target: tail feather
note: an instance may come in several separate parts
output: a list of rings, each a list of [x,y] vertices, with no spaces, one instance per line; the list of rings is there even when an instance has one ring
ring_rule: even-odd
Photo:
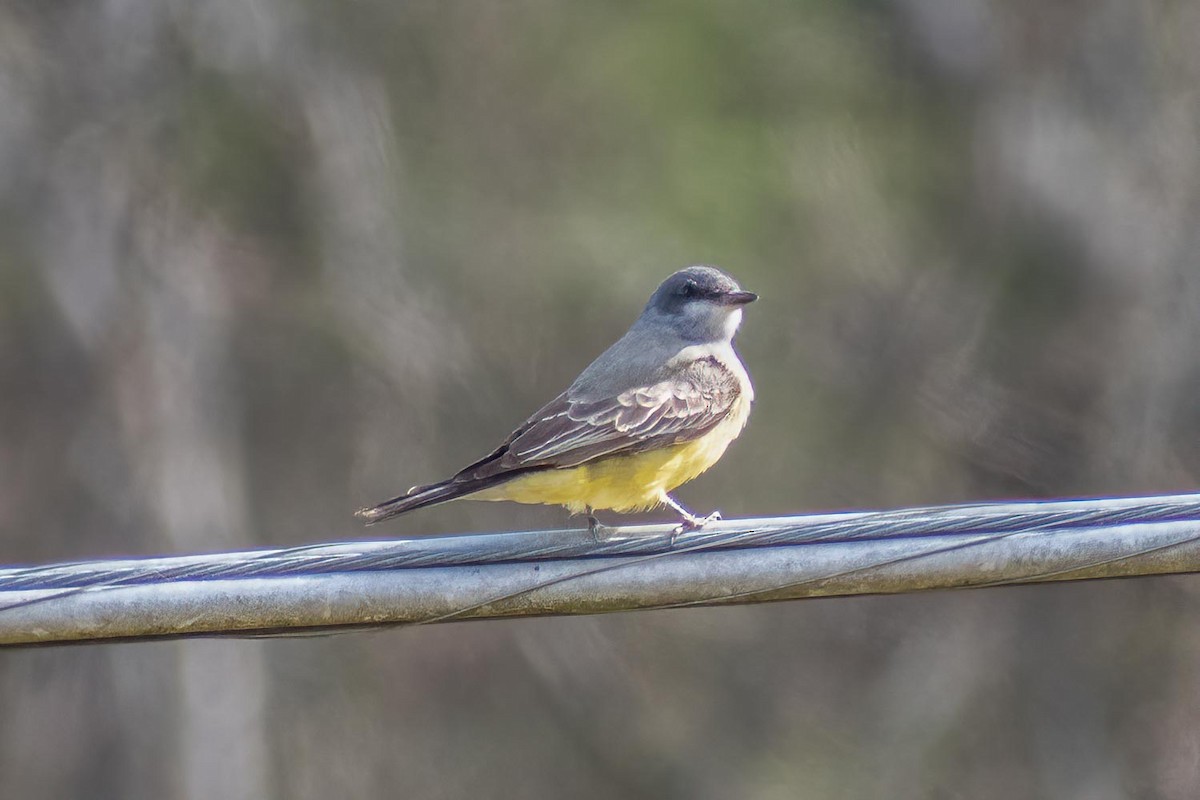
[[[409,511],[467,496],[509,480],[529,470],[519,469],[481,478],[464,479],[458,476],[438,483],[414,487],[404,494],[375,506],[362,508],[355,512],[355,516],[364,521],[369,526],[392,518]]]
[[[372,507],[365,507],[355,511],[355,516],[363,520],[369,526],[392,518],[408,511],[460,497],[475,490],[461,491],[465,488],[461,484],[457,486],[448,481],[443,483],[414,487],[405,494],[391,499]]]

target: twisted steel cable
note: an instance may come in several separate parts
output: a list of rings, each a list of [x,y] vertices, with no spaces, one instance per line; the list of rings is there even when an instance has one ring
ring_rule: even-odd
[[[582,613],[775,600],[834,594],[855,594],[1200,571],[1200,495],[986,504],[723,521],[683,535],[672,545],[670,525],[615,528],[597,542],[585,530],[537,531],[327,544],[223,554],[82,562],[0,568],[0,646],[201,635],[267,635],[489,617]]]

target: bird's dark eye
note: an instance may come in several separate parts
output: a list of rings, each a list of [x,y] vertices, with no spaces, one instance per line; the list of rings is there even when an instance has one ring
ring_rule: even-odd
[[[695,297],[699,292],[699,288],[697,284],[690,282],[685,283],[681,289],[681,294],[685,297]]]

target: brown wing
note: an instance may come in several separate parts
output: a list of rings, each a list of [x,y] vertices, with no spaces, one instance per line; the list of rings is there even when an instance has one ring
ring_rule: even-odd
[[[477,480],[507,472],[549,467],[560,468],[575,466],[601,456],[641,452],[662,446],[695,440],[713,428],[727,416],[741,392],[737,377],[714,357],[695,360],[678,375],[647,386],[629,389],[614,397],[597,400],[571,399],[569,391],[559,396],[522,425],[495,452],[462,470],[453,480]]]

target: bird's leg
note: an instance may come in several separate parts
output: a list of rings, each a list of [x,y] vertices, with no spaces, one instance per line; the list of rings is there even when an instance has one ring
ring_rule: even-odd
[[[712,522],[719,521],[722,517],[719,511],[714,511],[706,517],[699,517],[689,511],[664,490],[660,495],[661,502],[676,511],[682,518],[681,524],[672,531],[671,543],[673,544],[677,537],[682,533],[697,530]]]
[[[609,527],[602,524],[595,515],[593,508],[587,507],[586,512],[589,525],[588,530],[594,542],[599,543],[604,538],[604,534]]]

